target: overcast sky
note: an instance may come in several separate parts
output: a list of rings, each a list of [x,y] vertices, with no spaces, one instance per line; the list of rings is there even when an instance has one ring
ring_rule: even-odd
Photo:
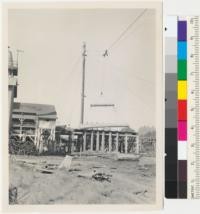
[[[8,19],[9,37],[9,44],[13,50],[20,49],[25,52],[20,56],[18,81],[19,83],[17,101],[22,102],[50,104],[55,105],[57,111],[59,124],[71,124],[72,128],[78,126],[80,122],[81,96],[82,52],[82,44],[84,40],[87,44],[86,75],[85,123],[124,123],[129,124],[132,128],[137,130],[142,125],[155,125],[155,92],[156,88],[155,79],[155,15],[153,10],[148,10],[124,35],[110,50],[109,48],[117,39],[120,35],[135,19],[143,10],[137,9],[123,9],[82,10],[74,9],[68,10],[64,9],[60,10],[35,10],[10,10]],[[112,103],[116,107],[100,108],[91,108],[89,104],[95,104],[98,103]],[[108,56],[104,58],[102,54],[108,48]]]

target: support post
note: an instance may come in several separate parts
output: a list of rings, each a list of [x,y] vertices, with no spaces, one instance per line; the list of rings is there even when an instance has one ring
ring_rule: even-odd
[[[83,137],[83,152],[87,151],[86,150],[86,139],[87,135],[86,137],[86,132],[84,132]]]
[[[112,150],[112,132],[110,130],[109,135],[109,145],[108,148],[109,146],[108,151],[111,152]]]
[[[34,139],[34,144],[37,148],[37,132],[38,126],[37,128],[38,122],[36,118],[35,120],[35,129],[34,136],[35,134]]]
[[[105,132],[103,130],[102,134],[101,145],[101,151],[104,152],[105,138]]]
[[[117,131],[116,138],[116,143],[115,141],[116,145],[115,143],[116,149],[115,147],[116,151],[117,152],[118,152],[119,142],[119,133]]]
[[[71,138],[71,153],[73,153],[75,148],[74,141],[74,135],[72,131]]]
[[[40,137],[40,131],[39,127],[37,127],[36,132],[36,149],[38,153],[39,151]]]
[[[91,139],[90,146],[90,150],[93,151],[93,142],[94,134],[92,130],[91,135]]]
[[[99,131],[97,131],[96,138],[96,151],[99,151]]]
[[[140,147],[139,142],[139,138],[137,134],[136,136],[136,154],[139,154],[139,149]]]
[[[128,137],[129,136],[125,135],[125,154],[129,153],[128,152]]]

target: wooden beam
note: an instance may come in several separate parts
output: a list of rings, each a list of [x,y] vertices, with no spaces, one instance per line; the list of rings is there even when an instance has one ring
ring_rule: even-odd
[[[115,104],[90,104],[90,107],[115,107]]]

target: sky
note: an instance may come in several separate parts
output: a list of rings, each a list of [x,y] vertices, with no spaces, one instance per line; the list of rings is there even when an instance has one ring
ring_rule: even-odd
[[[8,37],[9,45],[14,53],[18,49],[23,50],[19,57],[18,94],[16,101],[21,102],[48,104],[55,105],[58,117],[57,124],[70,124],[71,127],[77,127],[80,123],[81,101],[82,63],[82,50],[83,42],[86,42],[87,57],[86,55],[85,106],[84,123],[108,123],[127,124],[135,130],[144,125],[151,126],[155,125],[156,80],[155,71],[156,66],[155,51],[155,11],[148,9],[138,21],[126,31],[127,28],[144,9],[45,9],[11,9],[8,15]],[[114,107],[90,107],[91,104],[108,104],[114,104]],[[103,58],[102,54],[108,49],[108,56]],[[120,35],[125,32],[121,39]]]

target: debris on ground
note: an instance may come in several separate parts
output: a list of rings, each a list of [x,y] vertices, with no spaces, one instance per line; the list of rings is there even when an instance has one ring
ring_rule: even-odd
[[[77,168],[72,168],[68,170],[70,171],[68,172],[81,171],[81,169]]]
[[[54,170],[58,168],[58,165],[56,164],[47,164],[43,167],[50,170]]]
[[[116,167],[112,167],[109,169],[118,169]]]
[[[36,170],[42,173],[47,174],[52,174],[55,172],[53,170],[45,168],[46,167],[37,167]]]
[[[148,170],[148,168],[143,166],[139,166],[139,168],[137,169],[142,170]]]
[[[129,161],[139,161],[139,160],[141,156],[140,154],[130,154],[116,153],[116,155],[115,159],[121,161],[126,161],[124,160]]]
[[[53,174],[56,169],[58,168],[58,164],[53,164],[49,163],[49,164],[38,165],[36,168],[36,170],[42,173],[47,174]]]
[[[87,178],[91,179],[94,173],[92,172],[87,172],[79,174],[78,175],[77,177]]]
[[[152,177],[154,175],[152,174],[144,174],[144,173],[140,175],[143,177]]]
[[[136,195],[141,194],[143,195],[148,192],[147,190],[142,190],[144,191],[137,191],[132,193]]]
[[[106,181],[111,182],[111,177],[113,176],[108,174],[102,173],[96,173],[91,177],[94,179],[98,181],[102,181],[100,182]]]
[[[105,168],[105,166],[92,166],[94,167],[90,167],[94,169]]]
[[[114,204],[118,203],[122,204],[145,203],[151,204],[155,202],[156,198],[155,190],[156,167],[155,165],[142,165],[141,167],[138,161],[117,161],[111,158],[89,157],[81,157],[78,159],[73,159],[69,170],[63,169],[59,170],[58,167],[66,157],[56,156],[23,156],[15,155],[14,157],[11,155],[9,163],[9,182],[10,186],[17,187],[17,197],[13,197],[11,193],[9,197],[16,198],[9,203],[26,204],[108,204]],[[30,163],[33,167],[27,167],[22,162]],[[106,166],[102,168],[91,168],[94,166]],[[139,170],[140,167],[148,168],[148,170]],[[141,159],[146,159],[146,157],[142,155]],[[140,160],[142,163],[146,163],[147,161]]]
[[[18,192],[17,187],[13,186],[10,186],[9,189],[9,204],[17,204],[17,200]]]

